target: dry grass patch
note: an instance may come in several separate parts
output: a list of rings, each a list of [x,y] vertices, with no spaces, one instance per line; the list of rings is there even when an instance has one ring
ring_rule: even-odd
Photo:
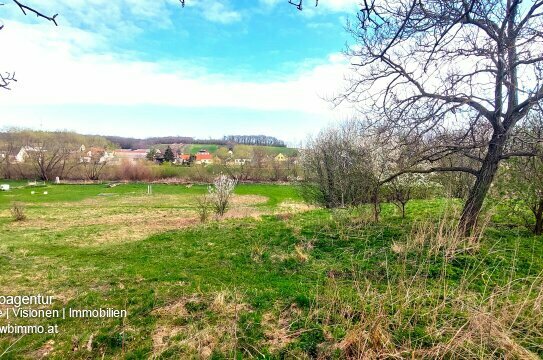
[[[316,206],[307,204],[306,203],[289,201],[284,201],[279,204],[279,208],[278,212],[280,213],[289,212],[295,213],[313,210],[317,208]]]
[[[235,206],[236,205],[256,205],[265,203],[269,200],[266,196],[254,195],[233,195],[231,199],[230,200],[230,204]]]
[[[34,239],[53,233],[67,232],[71,229],[75,230],[72,235],[64,236],[65,241],[80,246],[93,246],[111,243],[119,243],[136,241],[144,239],[154,234],[188,227],[199,224],[197,213],[188,206],[184,209],[179,209],[180,205],[187,204],[187,196],[165,195],[157,196],[134,196],[122,198],[117,197],[96,199],[87,199],[79,203],[49,204],[35,208],[29,210],[31,220],[24,222],[15,222],[4,225],[10,230],[24,234],[33,229],[39,233],[31,235]],[[226,215],[224,219],[233,219],[250,217],[258,218],[266,212],[251,206],[267,201],[265,196],[242,195],[233,197],[232,207]],[[93,226],[93,232],[85,233],[82,237],[80,230]]]
[[[157,356],[165,350],[168,346],[172,337],[174,337],[182,331],[182,327],[162,326],[158,326],[153,333],[151,337],[153,344],[153,355]]]
[[[273,353],[284,349],[299,337],[301,333],[300,331],[294,331],[291,329],[293,324],[299,320],[302,316],[302,311],[298,308],[296,304],[292,304],[288,307],[279,311],[264,313],[262,320],[262,325],[266,339],[265,346]]]
[[[53,340],[49,340],[39,349],[32,354],[32,358],[37,359],[45,359],[47,358],[53,353],[54,349],[55,341]]]
[[[394,242],[391,247],[392,251],[397,254],[406,254],[410,252],[426,252],[431,256],[442,255],[448,259],[452,259],[458,254],[467,252],[472,253],[478,251],[481,240],[490,220],[490,214],[487,214],[480,223],[480,226],[467,237],[458,227],[458,214],[451,212],[446,212],[437,225],[429,219],[419,221],[414,223],[411,232],[406,238],[404,242]]]
[[[218,351],[229,356],[235,353],[237,346],[237,323],[241,313],[252,311],[249,305],[243,303],[240,295],[226,291],[223,291],[208,295],[194,294],[177,300],[153,311],[153,315],[158,317],[158,325],[152,337],[153,341],[154,356],[158,356],[165,351],[171,351],[180,358],[198,358],[205,359],[210,358],[214,351]]]
[[[313,243],[310,241],[304,241],[294,246],[294,247],[291,251],[272,254],[270,257],[272,261],[279,262],[283,262],[293,260],[298,263],[304,263],[308,262],[311,258],[311,252],[313,249]]]

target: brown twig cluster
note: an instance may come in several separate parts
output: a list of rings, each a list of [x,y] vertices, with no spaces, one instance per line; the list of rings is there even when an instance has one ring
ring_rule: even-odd
[[[289,0],[289,4],[294,5],[298,10],[302,11],[303,9],[303,0],[299,0],[293,1],[294,0]],[[315,7],[318,6],[318,0],[315,0]]]
[[[9,87],[12,82],[16,82],[15,73],[11,73],[7,72],[9,73],[0,74],[0,88],[7,89],[5,90],[10,90],[10,87]]]

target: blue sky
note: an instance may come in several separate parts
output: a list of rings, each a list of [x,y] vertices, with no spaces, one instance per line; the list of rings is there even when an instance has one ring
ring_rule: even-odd
[[[30,16],[25,17],[15,5],[9,1],[0,10],[0,18],[5,27],[0,33],[0,47],[11,50],[0,58],[0,71],[17,71],[18,81],[9,92],[0,92],[0,128],[9,126],[75,130],[79,132],[133,136],[179,135],[206,138],[232,134],[266,133],[296,143],[330,123],[350,116],[349,108],[333,109],[327,99],[340,92],[344,85],[343,78],[348,72],[348,64],[340,53],[350,39],[344,28],[346,19],[356,13],[356,0],[321,0],[318,8],[309,5],[301,13],[286,0],[187,0],[183,9],[177,0],[95,0],[91,2],[78,0],[27,1],[48,14],[59,13],[59,28]]]

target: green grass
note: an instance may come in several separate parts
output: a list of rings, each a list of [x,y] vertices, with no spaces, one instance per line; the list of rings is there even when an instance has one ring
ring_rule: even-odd
[[[298,151],[298,149],[292,148],[283,147],[263,146],[251,146],[256,149],[256,148],[261,149],[271,155],[278,155],[280,152],[287,156],[291,156],[295,155]],[[213,154],[216,153],[219,148],[224,147],[220,145],[196,144],[185,145],[184,152],[186,153],[195,154],[199,152],[199,151],[203,149]]]
[[[236,194],[243,195],[261,195],[265,196],[269,199],[265,205],[269,207],[275,207],[281,203],[290,201],[301,202],[302,200],[299,192],[296,187],[288,185],[282,186],[283,185],[263,184],[240,184],[236,189]]]
[[[62,334],[52,336],[0,337],[0,353],[16,341],[4,358],[33,357],[52,340],[52,358],[119,358],[136,359],[154,356],[165,359],[209,357],[218,358],[307,358],[312,357],[343,358],[358,345],[347,342],[350,337],[373,339],[371,351],[405,350],[404,358],[422,357],[417,351],[433,349],[437,344],[449,341],[462,324],[470,319],[470,311],[479,307],[492,314],[509,300],[516,310],[531,302],[543,287],[537,282],[529,292],[530,284],[543,270],[543,241],[522,227],[502,228],[499,223],[491,224],[476,251],[460,252],[451,260],[431,251],[432,243],[422,243],[402,253],[393,250],[396,244],[408,244],[415,228],[439,223],[444,214],[458,207],[458,202],[441,199],[409,202],[406,219],[401,219],[395,207],[384,204],[381,223],[370,222],[367,209],[330,211],[316,210],[303,213],[274,214],[281,203],[300,201],[295,187],[258,184],[238,186],[236,194],[267,196],[267,202],[251,205],[269,212],[258,219],[236,219],[157,233],[135,241],[108,241],[96,246],[79,241],[101,232],[114,231],[113,225],[95,224],[59,226],[66,212],[84,211],[88,200],[106,217],[143,211],[180,211],[191,208],[195,196],[206,191],[206,186],[154,186],[156,199],[142,202],[146,184],[129,184],[110,189],[103,186],[49,186],[50,196],[30,196],[26,187],[0,196],[0,288],[4,293],[47,294],[58,296],[57,307],[96,308],[109,306],[129,310],[129,319],[45,320],[41,324],[58,324]],[[518,313],[516,321],[507,332],[512,341],[539,356],[543,356],[543,341],[538,335],[538,309]],[[30,211],[27,223],[15,224],[9,218],[7,209],[11,200],[25,201]],[[501,348],[490,341],[478,358],[499,357],[492,347]],[[92,336],[92,351],[85,349]],[[161,215],[153,221],[165,221]]]
[[[19,201],[31,204],[65,202],[75,202],[107,195],[125,196],[142,195],[146,194],[148,185],[144,183],[121,184],[115,187],[110,187],[104,184],[78,185],[60,185],[48,184],[45,186],[26,186],[26,183],[12,182],[12,190],[8,192],[0,192],[0,206],[6,206],[14,201]],[[257,195],[264,196],[268,198],[266,205],[272,207],[276,206],[281,202],[290,200],[295,201],[301,201],[300,195],[295,187],[269,184],[241,184],[236,187],[235,193],[241,195]],[[175,185],[153,184],[153,193],[159,195],[197,195],[206,193],[208,185],[196,185],[189,187],[182,185]],[[49,193],[46,195],[42,194],[45,192]],[[34,190],[35,194],[31,194]]]
[[[201,150],[206,150],[209,152],[213,154],[218,150],[220,146],[211,144],[212,145],[206,144],[192,144],[185,146],[184,152],[187,153],[191,154],[195,154],[199,152]]]
[[[275,147],[270,146],[266,147],[258,147],[273,155],[277,155],[281,153],[286,156],[292,156],[296,154],[299,150],[294,148],[282,147]]]

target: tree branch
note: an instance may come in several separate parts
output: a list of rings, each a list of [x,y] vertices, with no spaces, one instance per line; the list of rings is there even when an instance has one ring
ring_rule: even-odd
[[[426,169],[409,169],[403,170],[388,177],[380,182],[381,185],[387,183],[404,174],[413,173],[420,173],[447,172],[464,172],[476,176],[478,175],[478,171],[468,167],[455,166],[451,167],[434,167]]]
[[[17,82],[16,78],[15,77],[15,73],[5,73],[5,75],[2,75],[0,72],[0,88],[6,89],[7,90],[11,90],[9,86],[11,82]]]
[[[31,12],[35,14],[38,18],[40,17],[52,22],[58,27],[58,23],[56,22],[56,18],[59,14],[56,14],[52,16],[47,16],[33,8],[21,3],[20,1],[16,0],[11,0],[20,8],[24,15],[27,15],[27,12]]]
[[[302,11],[303,9],[303,0],[296,0],[298,1],[288,0],[289,4],[294,5],[298,10]],[[315,0],[315,6],[318,6],[318,1],[320,0]]]
[[[501,160],[510,159],[508,158],[515,157],[534,157],[538,155],[537,153],[533,152],[524,152],[518,151],[520,152],[512,152],[504,154],[500,157]]]

